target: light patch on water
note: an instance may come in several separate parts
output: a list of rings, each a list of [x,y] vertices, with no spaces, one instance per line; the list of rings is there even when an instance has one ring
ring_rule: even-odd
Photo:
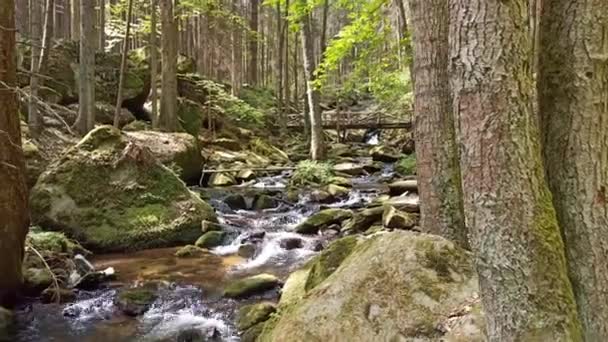
[[[106,319],[112,315],[115,310],[114,299],[116,293],[115,289],[110,291],[106,291],[95,297],[78,301],[68,305],[64,308],[63,313],[66,316],[73,317],[72,323],[76,326],[85,324],[95,320],[101,320]]]
[[[378,134],[374,134],[366,143],[369,145],[375,146],[379,144],[379,132]]]

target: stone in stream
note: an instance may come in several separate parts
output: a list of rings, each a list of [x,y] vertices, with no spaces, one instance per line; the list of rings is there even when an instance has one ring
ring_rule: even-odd
[[[76,298],[76,294],[73,289],[69,289],[61,288],[58,289],[52,286],[42,292],[41,297],[41,303],[55,303],[57,302],[62,303],[66,303],[73,302]]]
[[[292,273],[285,284],[277,310],[271,321],[267,321],[258,340],[299,342],[316,341],[410,341],[432,342],[440,340],[448,342],[466,341],[477,342],[484,341],[485,324],[482,310],[477,306],[479,289],[471,254],[441,237],[405,231],[396,231],[389,233],[382,233],[360,241],[350,252],[348,256],[335,264],[331,276],[316,282],[310,280],[315,261],[311,261],[302,269]],[[454,317],[454,312],[463,313]],[[454,324],[453,319],[462,323]]]
[[[200,234],[201,220],[217,221],[214,210],[187,187],[170,169],[158,162],[148,148],[128,139],[118,130],[110,126],[100,126],[91,131],[76,145],[70,148],[43,173],[31,192],[30,205],[33,224],[60,231],[82,243],[86,247],[98,252],[112,252],[174,246],[195,241]]]
[[[384,210],[382,206],[367,208],[357,213],[348,221],[343,225],[342,232],[346,234],[362,233],[372,226],[375,223],[381,221]]]
[[[242,331],[244,331],[252,327],[257,324],[267,320],[276,310],[276,304],[269,302],[263,302],[244,306],[239,310],[236,321],[237,321],[237,328]]]
[[[270,290],[278,286],[279,284],[279,279],[275,276],[271,274],[261,274],[252,276],[234,281],[225,288],[224,293],[224,297],[235,298],[243,298]]]
[[[284,250],[289,250],[301,248],[303,247],[303,240],[299,238],[288,238],[281,240],[279,243],[281,248],[286,249]]]
[[[266,232],[262,230],[256,230],[258,231],[254,231],[250,232],[243,237],[240,242],[243,243],[257,243],[262,242],[266,234]]]
[[[214,187],[225,187],[235,185],[237,184],[236,179],[231,175],[227,173],[213,173],[210,178],[208,184],[209,186]]]
[[[331,184],[347,188],[349,188],[353,186],[352,180],[348,178],[342,177],[333,177],[331,180]]]
[[[348,188],[334,184],[329,184],[325,189],[329,194],[335,198],[341,198],[346,197],[349,193],[350,192]]]
[[[183,247],[176,251],[175,256],[179,258],[197,258],[209,255],[210,253],[208,250],[198,247],[194,245],[187,245]]]
[[[394,206],[389,205],[385,205],[383,213],[383,226],[387,228],[396,229],[412,229],[417,223],[415,218],[413,214],[397,210]]]
[[[247,243],[240,246],[239,247],[237,254],[238,255],[243,258],[248,259],[252,258],[255,254],[257,249],[255,245],[251,243]]]
[[[386,163],[393,163],[399,160],[400,156],[399,152],[391,148],[384,146],[376,146],[370,150],[370,154],[374,161],[378,161]]]
[[[94,290],[98,288],[105,282],[110,281],[116,279],[116,275],[115,271],[113,267],[109,267],[103,271],[98,271],[90,272],[86,274],[75,283],[74,287],[83,290]]]
[[[329,226],[336,223],[340,223],[352,217],[352,213],[350,210],[340,209],[326,209],[321,211],[306,219],[306,220],[295,227],[295,232],[302,234],[316,234],[321,228]]]
[[[205,233],[211,231],[222,231],[223,229],[221,225],[215,222],[207,221],[208,220],[203,220],[201,223],[201,229],[203,233]]]
[[[278,206],[278,202],[275,198],[265,194],[260,194],[255,197],[253,204],[253,209],[256,210],[262,210],[275,208]]]
[[[366,173],[365,172],[362,165],[349,162],[344,162],[346,163],[340,163],[333,166],[333,170],[337,173],[344,174],[352,176],[358,176],[363,175]]]
[[[414,179],[410,180],[403,180],[394,182],[388,185],[389,189],[389,194],[392,196],[399,196],[407,192],[412,193],[418,192],[417,181]]]
[[[208,327],[203,330],[195,328],[191,328],[183,330],[178,333],[176,337],[176,342],[222,342],[221,334],[217,328],[213,327]],[[161,341],[155,341],[158,342],[164,342],[165,340]]]
[[[236,210],[243,210],[247,209],[247,203],[243,195],[239,194],[231,194],[229,195],[223,199],[223,202],[228,205],[231,209]]]
[[[239,171],[236,177],[236,179],[242,182],[246,182],[252,180],[256,178],[256,175],[254,171],[250,169],[243,169]]]
[[[329,192],[319,189],[314,189],[310,194],[310,199],[312,202],[323,203],[331,203],[335,201],[335,198]]]
[[[206,248],[208,249],[216,247],[222,245],[224,239],[226,234],[222,231],[210,231],[205,233],[196,241],[195,246],[202,248]]]
[[[151,306],[157,298],[156,290],[146,287],[135,287],[137,288],[122,289],[119,293],[116,299],[116,305],[123,313],[129,316],[139,316],[145,313]]]

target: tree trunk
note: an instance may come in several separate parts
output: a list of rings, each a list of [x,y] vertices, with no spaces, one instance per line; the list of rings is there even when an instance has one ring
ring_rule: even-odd
[[[483,305],[486,313],[488,341],[582,341],[581,330],[577,315],[572,288],[568,279],[563,244],[549,190],[545,182],[539,140],[538,121],[532,111],[533,81],[529,72],[529,55],[531,43],[527,26],[528,0],[499,1],[493,0],[450,0],[450,39],[451,81],[458,140],[461,148],[460,155],[466,220],[475,254]]]
[[[29,29],[30,25],[29,20],[29,0],[16,0],[16,20],[18,32],[20,37],[29,37]]]
[[[307,95],[309,111],[308,111],[310,120],[311,130],[310,152],[312,160],[321,160],[325,158],[325,151],[324,134],[322,126],[322,114],[320,104],[320,94],[314,83],[315,79],[314,71],[316,70],[314,51],[314,43],[312,33],[311,14],[306,14],[301,16],[301,32],[303,55],[303,59],[306,81]]]
[[[327,25],[329,10],[329,0],[324,0],[323,10],[322,15],[322,29],[320,41],[320,42],[319,64],[321,60],[322,62],[323,55],[326,49],[327,43],[327,29],[328,23]]]
[[[409,0],[413,20],[414,58],[417,62],[414,72],[418,81],[415,85],[415,136],[418,183],[421,211],[421,226],[424,230],[447,238],[468,249],[469,245],[465,226],[458,154],[455,140],[454,121],[450,98],[448,67],[448,25],[449,13],[447,0]]]
[[[232,95],[237,97],[240,92],[240,82],[238,78],[240,71],[240,62],[238,53],[241,48],[238,37],[239,32],[239,28],[235,22],[230,25],[232,25],[231,30],[231,73]],[[234,17],[238,15],[238,0],[232,0],[231,5],[231,12]]]
[[[121,60],[121,64],[119,76],[119,84],[117,94],[116,105],[115,110],[114,121],[113,123],[114,127],[119,128],[120,120],[120,115],[122,107],[122,103],[123,99],[122,93],[124,86],[124,81],[125,75],[127,68],[127,60],[129,48],[128,42],[129,42],[131,24],[131,20],[133,5],[133,0],[128,0],[128,5],[126,26],[126,30],[123,45],[123,51]]]
[[[80,27],[81,23],[80,6],[80,0],[71,0],[71,39],[74,41],[78,41],[80,38]]]
[[[283,27],[283,20],[282,16],[281,5],[279,1],[276,6],[277,14],[277,44],[278,46],[276,60],[276,85],[277,107],[277,112],[278,116],[279,124],[282,130],[286,130],[286,121],[284,117],[283,98],[283,82],[284,78],[283,71],[284,43],[284,39],[285,31]]]
[[[32,44],[31,51],[31,57],[30,70],[31,74],[30,83],[30,94],[28,106],[28,127],[34,137],[36,137],[40,134],[42,127],[42,118],[38,110],[37,104],[37,100],[39,85],[39,79],[38,75],[39,71],[41,55],[41,42],[42,28],[41,19],[42,15],[41,10],[41,0],[30,0],[30,40]]]
[[[151,91],[152,113],[152,123],[154,128],[158,128],[158,81],[158,54],[157,31],[157,16],[158,0],[151,0],[151,33],[149,42],[150,44],[150,59],[151,81]]]
[[[94,26],[95,22],[94,2],[92,1],[80,1],[81,8],[80,37],[80,55],[78,80],[79,90],[79,108],[77,120],[74,124],[74,128],[78,131],[79,134],[84,135],[94,128],[95,118],[95,45],[96,39]]]
[[[100,9],[99,26],[99,41],[98,46],[99,44],[99,50],[103,51],[105,50],[106,34],[105,36],[106,16],[106,0],[98,0],[100,1],[99,5]]]
[[[545,0],[542,14],[538,94],[543,136],[543,149],[548,179],[558,219],[564,235],[570,274],[585,335],[587,341],[608,341],[608,225],[608,200],[606,192],[608,185],[608,1],[581,1]]]
[[[28,201],[28,190],[26,185],[24,156],[21,147],[20,121],[18,113],[18,104],[16,94],[13,88],[17,87],[16,43],[15,34],[16,30],[14,14],[15,6],[14,0],[1,0],[0,5],[0,47],[0,101],[0,190],[0,245],[1,255],[0,264],[0,305],[9,305],[13,304],[22,282],[22,263],[25,237],[29,226]]]
[[[248,55],[249,59],[248,72],[248,83],[251,85],[257,85],[258,81],[258,43],[259,37],[257,36],[259,23],[258,15],[259,11],[259,0],[250,0],[250,28],[251,32],[248,41]]]
[[[161,16],[161,28],[162,32],[161,41],[162,68],[161,83],[161,103],[159,119],[159,128],[163,130],[173,132],[177,131],[179,126],[177,114],[177,52],[178,34],[177,23],[174,16],[173,0],[160,0]]]

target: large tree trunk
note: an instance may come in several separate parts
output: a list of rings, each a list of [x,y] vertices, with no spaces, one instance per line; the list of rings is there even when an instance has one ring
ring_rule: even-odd
[[[250,29],[253,36],[248,37],[248,51],[249,63],[247,73],[248,71],[248,83],[251,85],[257,85],[258,81],[258,45],[259,37],[257,37],[259,22],[258,13],[259,15],[259,0],[250,0]]]
[[[583,341],[572,289],[568,278],[564,248],[550,194],[544,176],[539,139],[538,121],[532,110],[533,81],[529,69],[530,36],[527,28],[528,0],[497,1],[493,0],[450,0],[450,50],[452,90],[458,140],[461,148],[460,155],[466,220],[475,254],[487,324],[487,333],[490,341]]]
[[[173,0],[161,0],[160,6],[161,10],[161,29],[162,33],[161,38],[162,72],[161,79],[161,103],[159,119],[159,128],[166,131],[174,132],[178,130],[179,124],[177,114],[177,56],[178,32],[177,23],[174,14]]]
[[[444,236],[465,248],[469,247],[464,218],[458,154],[455,140],[454,121],[451,107],[448,68],[448,51],[449,13],[447,0],[409,0],[413,19],[415,72],[417,81],[415,85],[415,135],[418,183],[421,211],[421,227],[426,231]]]
[[[80,39],[80,55],[78,80],[79,92],[79,108],[77,120],[74,124],[74,128],[78,131],[79,134],[84,135],[94,128],[95,118],[95,51],[96,39],[94,26],[96,21],[95,20],[94,2],[92,0],[88,1],[80,1],[81,6]]]
[[[30,16],[30,38],[32,45],[31,50],[30,73],[31,71],[30,86],[30,94],[28,106],[28,126],[31,132],[34,137],[38,136],[42,128],[42,119],[38,110],[37,103],[37,98],[39,86],[39,78],[38,76],[41,56],[42,16],[42,0],[29,0]]]
[[[74,41],[78,41],[80,38],[80,26],[81,22],[80,7],[80,0],[71,0],[71,21],[70,19],[71,27],[71,39]]]
[[[20,124],[16,94],[13,88],[17,87],[16,66],[15,24],[14,13],[15,5],[14,0],[1,0],[0,5],[0,47],[0,99],[0,190],[0,244],[0,249],[2,253],[0,260],[0,305],[9,305],[13,302],[22,282],[22,265],[24,242],[29,226],[28,201],[28,193],[25,176],[25,166],[21,142]]]
[[[311,20],[312,22],[311,14],[304,14],[300,19],[303,56],[303,61],[306,80],[308,106],[308,110],[310,121],[311,130],[310,141],[310,152],[312,160],[321,160],[325,158],[325,147],[322,123],[322,113],[320,105],[320,93],[314,83],[315,79],[314,71],[316,70],[314,51],[314,43],[312,33]]]
[[[152,113],[152,124],[154,128],[158,128],[158,55],[157,32],[157,16],[158,0],[151,0],[151,17],[150,21],[151,29],[149,44],[150,44],[150,59],[151,81],[151,91]]]
[[[583,1],[545,0],[542,13],[538,96],[543,135],[543,149],[549,183],[559,222],[564,234],[571,279],[587,341],[608,341],[608,256],[608,200],[606,190],[608,186],[608,1]]]

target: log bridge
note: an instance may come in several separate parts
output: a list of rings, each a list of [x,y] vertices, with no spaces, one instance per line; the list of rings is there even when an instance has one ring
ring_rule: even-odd
[[[323,112],[323,129],[331,129],[339,131],[351,129],[412,129],[411,115],[405,114],[401,117],[397,117],[380,112],[346,111],[333,110]],[[291,129],[304,129],[304,119],[301,113],[288,115],[288,122],[287,127]]]

